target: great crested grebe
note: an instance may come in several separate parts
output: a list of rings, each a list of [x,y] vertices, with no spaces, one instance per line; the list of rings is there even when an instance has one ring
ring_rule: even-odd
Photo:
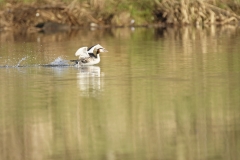
[[[99,54],[103,52],[109,52],[104,48],[100,45],[98,44],[96,45],[95,45],[89,48],[87,47],[82,47],[77,50],[75,54],[75,56],[79,56],[79,59],[75,60],[71,60],[69,61],[74,62],[79,65],[94,65],[100,62],[100,56]],[[95,56],[94,52],[95,50],[96,54]]]

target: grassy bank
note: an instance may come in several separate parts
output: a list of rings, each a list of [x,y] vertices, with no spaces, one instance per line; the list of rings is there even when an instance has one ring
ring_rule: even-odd
[[[240,9],[238,1],[200,1],[196,0],[192,1],[184,1],[170,0],[166,1],[154,0],[72,0],[74,1],[66,0],[57,0],[53,1],[47,0],[10,0],[6,1],[0,1],[0,30],[25,30],[33,32],[41,30],[47,22],[48,24],[48,28],[53,28],[57,27],[63,29],[67,29],[92,26],[93,27],[113,27],[136,26],[147,26],[151,25],[160,26],[175,25],[179,26],[186,25],[199,25],[203,26],[215,24],[223,25],[226,24],[238,24],[240,19],[238,15]]]

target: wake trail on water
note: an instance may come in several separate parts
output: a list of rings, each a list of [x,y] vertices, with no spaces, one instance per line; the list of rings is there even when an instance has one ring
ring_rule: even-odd
[[[19,62],[15,65],[5,65],[1,66],[0,64],[0,68],[11,68],[26,67],[33,67],[37,66],[50,67],[67,67],[74,66],[76,65],[69,62],[71,61],[61,58],[62,57],[58,57],[51,62],[47,64],[41,64],[21,65],[22,62],[26,60],[27,60],[28,56],[24,57],[18,61]]]

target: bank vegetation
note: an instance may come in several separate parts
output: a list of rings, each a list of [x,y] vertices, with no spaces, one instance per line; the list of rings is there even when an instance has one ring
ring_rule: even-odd
[[[151,26],[159,27],[191,25],[196,26],[223,25],[227,24],[238,25],[240,20],[239,11],[240,6],[238,2],[234,1],[217,1],[213,0],[209,1],[195,0],[120,0],[75,0],[71,1],[65,0],[57,0],[53,1],[49,0],[24,0],[20,1],[14,0],[9,0],[5,1],[0,1],[0,31],[4,31],[8,30],[29,32],[48,31],[54,31],[76,29],[83,27],[90,27],[94,28],[101,27],[127,27],[132,26],[137,27],[142,26],[146,27]]]

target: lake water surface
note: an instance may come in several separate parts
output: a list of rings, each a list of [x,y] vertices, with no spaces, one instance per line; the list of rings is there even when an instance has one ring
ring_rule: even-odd
[[[187,159],[202,160],[237,160],[240,156],[240,28],[217,28],[213,27],[208,29],[185,28],[178,29],[172,28],[165,29],[143,28],[125,28],[89,31],[81,30],[67,33],[15,35],[11,33],[0,33],[0,159],[5,160],[124,160],[183,160]],[[75,59],[74,54],[79,47],[93,45],[99,43],[110,52],[101,54],[101,61],[98,65],[86,67],[78,67],[71,65],[67,65],[70,59]],[[56,64],[57,66],[48,66],[48,64]]]

